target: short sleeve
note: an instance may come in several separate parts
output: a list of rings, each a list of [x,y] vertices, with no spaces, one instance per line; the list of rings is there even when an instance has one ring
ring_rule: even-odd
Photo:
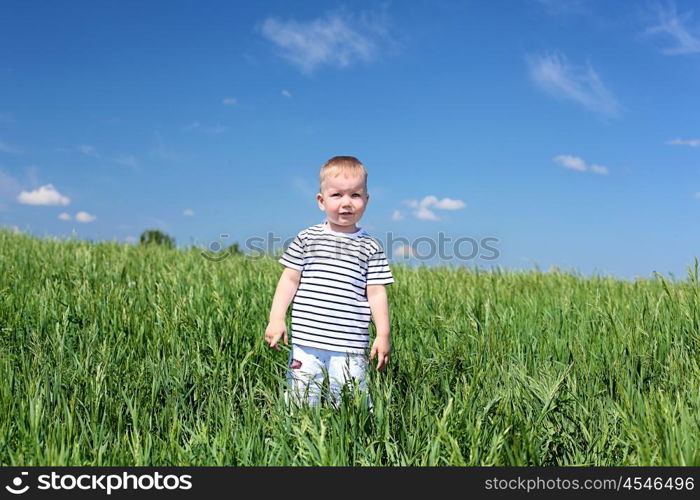
[[[303,270],[304,252],[304,242],[300,232],[287,247],[278,261],[285,266],[298,270]]]
[[[374,254],[371,255],[368,264],[366,285],[389,284],[394,283],[394,279],[384,252],[380,245],[378,249]]]

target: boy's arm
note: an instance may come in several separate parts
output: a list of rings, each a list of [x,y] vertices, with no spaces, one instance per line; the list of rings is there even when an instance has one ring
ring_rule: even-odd
[[[286,267],[282,274],[278,283],[272,303],[269,319],[269,323],[265,333],[265,340],[271,347],[279,350],[278,341],[282,336],[285,344],[287,346],[286,319],[286,315],[287,309],[297,290],[301,276],[301,271],[292,268]]]
[[[384,285],[367,285],[367,295],[377,334],[370,353],[370,359],[377,357],[377,371],[382,371],[388,362],[391,349],[389,311],[387,293]]]

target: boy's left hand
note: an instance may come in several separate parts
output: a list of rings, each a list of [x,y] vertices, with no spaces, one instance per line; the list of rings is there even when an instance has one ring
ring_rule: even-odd
[[[370,354],[370,361],[377,357],[377,364],[376,371],[382,371],[385,367],[388,364],[391,350],[391,344],[388,337],[376,337],[372,346]]]

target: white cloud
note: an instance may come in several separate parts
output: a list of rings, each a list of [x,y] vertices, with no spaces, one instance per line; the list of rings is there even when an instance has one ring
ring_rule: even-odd
[[[183,211],[183,215],[186,216],[194,216],[195,214],[193,210],[191,209],[186,209]]]
[[[223,101],[222,101],[224,105],[236,105],[237,103],[237,99],[232,97],[226,97],[228,98],[224,98]]]
[[[342,10],[309,21],[281,20],[270,17],[264,20],[258,29],[262,35],[278,47],[282,56],[306,74],[313,72],[318,67],[324,65],[346,67],[358,61],[369,62],[377,57],[381,40],[388,41],[385,19],[381,16],[370,19],[364,14],[358,18]]]
[[[17,154],[22,152],[18,149],[13,147],[2,141],[0,141],[0,151],[8,153]]]
[[[690,139],[686,140],[680,139],[673,139],[675,140],[670,140],[665,143],[668,145],[684,145],[692,147],[699,147],[700,145],[700,139]]]
[[[88,145],[81,145],[77,147],[78,152],[79,151],[83,154],[88,156],[99,157],[94,146]]]
[[[129,156],[125,156],[119,157],[114,159],[115,162],[132,168],[137,169],[139,164],[138,160],[135,156],[131,155],[127,155]]]
[[[435,213],[426,207],[421,206],[414,214],[418,219],[423,220],[430,220],[434,221],[439,220],[435,214]]]
[[[58,218],[61,220],[68,221],[72,220],[72,218],[70,214],[64,212],[60,214],[59,214]]]
[[[438,209],[447,210],[455,210],[460,209],[465,207],[467,205],[463,201],[459,200],[453,200],[449,198],[444,198],[441,200],[436,201],[434,207]]]
[[[411,246],[407,244],[404,244],[394,251],[394,255],[398,256],[399,257],[408,258],[416,256]]]
[[[566,168],[567,168],[582,172],[591,172],[602,175],[607,175],[610,171],[605,167],[597,164],[587,165],[585,161],[582,158],[569,155],[559,155],[553,158],[553,161]]]
[[[75,216],[75,220],[82,223],[88,223],[94,221],[97,217],[84,211],[78,211]]]
[[[214,134],[223,133],[226,129],[226,127],[221,126],[203,127],[197,120],[192,123],[184,127],[184,130],[198,130],[205,133]]]
[[[282,90],[281,93],[284,96],[290,98],[292,97],[290,92],[286,90]]]
[[[683,14],[677,14],[675,3],[671,1],[666,9],[661,3],[656,3],[656,7],[658,18],[658,25],[647,28],[644,34],[651,35],[661,34],[671,38],[675,42],[674,46],[661,49],[662,53],[668,55],[674,55],[700,53],[700,31],[696,29],[692,30],[685,25],[692,20],[692,12],[688,12]]]
[[[415,200],[408,200],[404,202],[409,206],[418,209],[412,213],[415,217],[421,220],[440,220],[431,209],[450,210],[458,210],[466,207],[466,204],[461,200],[456,200],[448,198],[444,198],[441,200],[431,194],[419,201]]]
[[[71,200],[67,197],[62,195],[54,188],[52,184],[48,184],[40,187],[33,191],[21,191],[16,200],[23,204],[34,205],[68,205]]]
[[[597,113],[607,117],[618,117],[620,113],[620,107],[614,96],[606,87],[589,62],[586,68],[578,68],[569,64],[564,54],[556,51],[554,53],[541,56],[529,56],[527,60],[529,65],[530,75],[534,82],[544,91],[557,98],[572,100]]]
[[[395,210],[393,213],[391,220],[397,221],[404,220],[404,217],[399,210]]]
[[[587,167],[585,161],[581,158],[568,155],[559,155],[554,158],[554,161],[558,163],[564,167],[572,169],[579,171],[586,171]]]
[[[128,243],[137,243],[138,241],[138,239],[136,237],[132,236],[126,236],[124,240]]]
[[[16,225],[6,225],[2,226],[4,229],[8,229],[10,230],[12,234],[21,234],[22,232],[18,226]]]

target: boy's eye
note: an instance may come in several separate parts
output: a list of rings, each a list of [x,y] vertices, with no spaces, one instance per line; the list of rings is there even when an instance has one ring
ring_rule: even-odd
[[[361,196],[357,193],[356,193],[352,196],[356,196],[358,197]]]

